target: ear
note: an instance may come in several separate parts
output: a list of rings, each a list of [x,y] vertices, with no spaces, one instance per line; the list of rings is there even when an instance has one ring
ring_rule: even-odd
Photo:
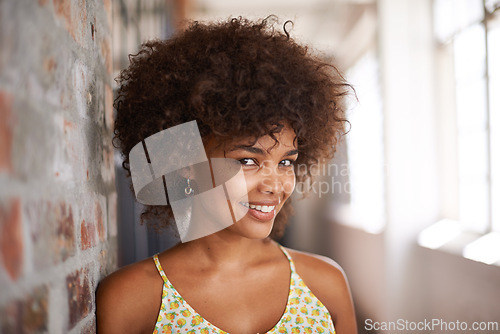
[[[188,178],[192,179],[196,179],[195,178],[194,168],[191,166],[189,166],[178,170],[177,173],[182,177],[186,179]]]

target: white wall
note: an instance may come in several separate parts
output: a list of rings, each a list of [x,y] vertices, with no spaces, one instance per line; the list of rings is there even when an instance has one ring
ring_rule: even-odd
[[[441,143],[450,146],[452,133],[442,133],[443,123],[452,122],[439,106],[438,86],[437,61],[432,29],[432,0],[378,0],[378,43],[384,116],[385,174],[387,226],[381,234],[370,234],[358,229],[332,223],[330,248],[330,255],[343,266],[348,275],[358,311],[361,316],[379,321],[395,321],[399,319],[418,321],[441,319],[448,321],[464,321],[470,324],[474,321],[500,321],[500,266],[490,266],[465,259],[459,255],[421,248],[416,242],[419,232],[445,215],[448,209],[442,194],[450,194],[450,175],[443,183],[441,171],[451,162],[440,156]]]
[[[421,271],[414,265],[408,265],[408,260],[414,257],[416,237],[421,230],[438,219],[437,159],[435,131],[435,120],[433,76],[433,44],[431,2],[427,0],[411,1],[382,0],[378,2],[379,24],[379,42],[385,127],[387,227],[384,234],[387,279],[387,317],[399,316],[420,318],[420,306],[416,296],[412,296],[413,302],[409,303],[409,295],[421,282],[419,275]]]

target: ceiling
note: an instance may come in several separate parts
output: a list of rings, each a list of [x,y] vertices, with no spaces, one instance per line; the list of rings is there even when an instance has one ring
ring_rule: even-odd
[[[203,21],[226,19],[232,17],[242,16],[251,19],[264,18],[272,14],[277,15],[281,22],[292,20],[294,24],[291,34],[293,38],[312,47],[320,52],[326,57],[335,57],[337,62],[343,67],[348,67],[371,42],[375,36],[376,22],[376,11],[375,0],[254,0],[248,1],[214,0],[191,0],[186,11],[187,19]]]

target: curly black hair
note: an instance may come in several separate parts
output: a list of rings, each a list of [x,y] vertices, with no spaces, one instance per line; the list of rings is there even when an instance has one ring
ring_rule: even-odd
[[[289,20],[283,26],[283,31],[275,29],[277,18],[271,17],[257,21],[250,21],[240,17],[221,22],[206,24],[194,22],[185,31],[179,32],[168,40],[155,40],[144,42],[138,54],[129,56],[130,66],[121,72],[117,80],[119,88],[115,104],[117,115],[115,122],[115,140],[124,157],[123,167],[130,173],[128,154],[135,145],[154,133],[196,119],[202,138],[215,136],[222,141],[246,137],[256,140],[261,136],[269,135],[276,140],[275,135],[287,123],[296,133],[295,139],[299,152],[297,163],[301,168],[296,170],[298,185],[311,177],[310,167],[332,158],[339,138],[345,131],[345,109],[344,98],[352,89],[339,72],[335,66],[311,54],[307,47],[297,43],[290,37],[286,28]],[[157,229],[172,224],[173,216],[170,206],[146,206],[140,220]],[[270,238],[277,239],[281,237],[291,208],[289,200],[277,216]]]

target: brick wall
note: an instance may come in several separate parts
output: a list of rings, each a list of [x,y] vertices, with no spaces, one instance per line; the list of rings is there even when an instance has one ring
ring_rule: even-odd
[[[113,67],[112,60],[112,0],[0,0],[0,333],[95,333],[95,289],[100,279],[116,268],[116,200],[113,149],[111,144],[113,115],[112,100]]]

